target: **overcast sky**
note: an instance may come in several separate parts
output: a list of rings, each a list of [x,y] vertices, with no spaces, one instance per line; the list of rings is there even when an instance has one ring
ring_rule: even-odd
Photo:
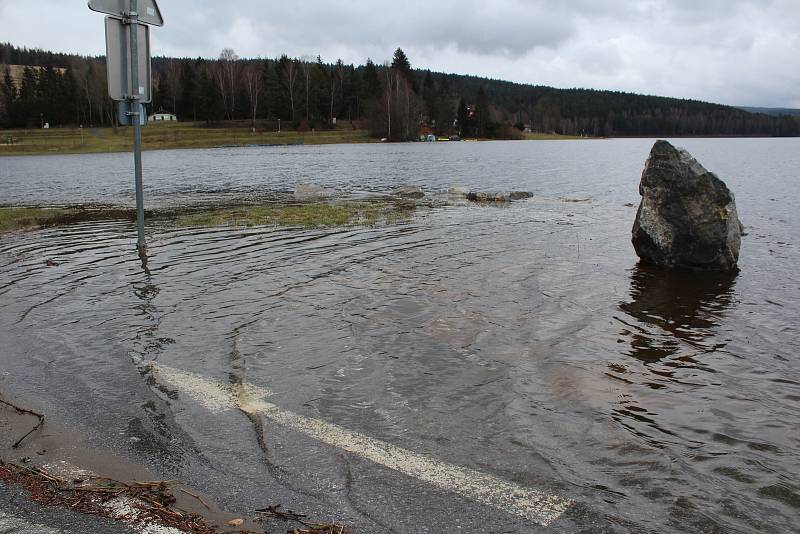
[[[376,0],[157,0],[167,24],[152,31],[152,48],[155,55],[218,57],[221,48],[232,47],[242,57],[261,57],[321,55],[324,60],[361,64],[369,57],[379,63],[390,58],[395,47],[403,47],[415,67],[562,87],[587,87],[708,100],[727,104],[800,108],[800,0],[406,0],[387,2]],[[0,0],[0,40],[19,45],[86,54],[104,54],[103,16],[89,11],[85,0]]]

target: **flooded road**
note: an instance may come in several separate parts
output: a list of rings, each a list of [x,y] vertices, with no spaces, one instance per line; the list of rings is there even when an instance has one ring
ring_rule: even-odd
[[[638,266],[629,237],[638,202],[638,178],[653,140],[333,146],[153,152],[145,154],[146,200],[151,207],[266,197],[304,182],[335,189],[342,198],[381,195],[408,183],[435,194],[453,186],[533,191],[534,198],[500,207],[456,204],[421,212],[408,223],[376,227],[315,230],[271,227],[178,229],[161,223],[148,226],[150,261],[145,271],[135,256],[135,229],[127,222],[93,222],[0,236],[0,389],[36,404],[50,416],[78,428],[92,444],[127,454],[166,476],[188,480],[231,509],[251,510],[275,504],[356,526],[356,532],[534,532],[596,530],[619,532],[794,532],[800,516],[800,340],[799,210],[800,141],[795,139],[676,140],[732,187],[746,231],[738,275],[667,274]],[[0,204],[132,203],[129,155],[0,158]],[[494,484],[502,490],[488,494],[481,487]]]

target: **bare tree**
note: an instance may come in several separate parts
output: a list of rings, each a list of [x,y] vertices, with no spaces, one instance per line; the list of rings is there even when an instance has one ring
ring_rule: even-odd
[[[226,104],[226,112],[231,120],[233,119],[235,111],[235,84],[239,66],[238,62],[239,58],[233,50],[229,48],[224,48],[219,57],[221,67],[218,79],[221,86],[220,88],[223,95],[223,100]],[[229,98],[225,98],[225,92],[229,92]]]
[[[340,59],[338,59],[335,68],[336,73],[339,86],[339,91],[340,99],[342,99],[342,103],[344,103],[345,97],[344,82],[346,71],[343,61]],[[340,109],[341,112],[341,106]]]
[[[87,71],[84,76],[82,80],[82,87],[85,97],[87,101],[88,115],[88,126],[93,126],[93,93],[92,88],[93,82],[92,75],[93,71],[91,69],[87,69]]]
[[[279,61],[282,66],[280,74],[283,79],[285,88],[289,96],[292,118],[293,122],[296,116],[295,111],[295,97],[298,72],[298,61],[293,59],[289,59],[284,56]]]
[[[392,131],[392,112],[394,93],[393,86],[398,76],[391,67],[388,61],[384,63],[384,70],[386,81],[384,95],[386,100],[387,110],[388,133],[386,138],[391,139]]]
[[[309,119],[309,104],[310,90],[311,74],[314,66],[313,59],[309,56],[303,56],[300,61],[300,64],[304,75],[305,83],[305,118],[307,122]]]
[[[209,72],[210,76],[216,85],[222,98],[224,111],[227,118],[231,119],[229,111],[226,77],[224,66],[221,60],[209,66]]]
[[[180,65],[174,58],[170,58],[167,67],[166,78],[170,92],[170,97],[172,104],[172,113],[176,115],[177,107],[177,94],[179,89],[180,79]]]
[[[262,89],[263,75],[263,71],[259,63],[246,68],[245,75],[252,113],[252,124],[253,132],[255,132],[256,118],[259,99]]]
[[[330,96],[329,105],[329,124],[333,123],[334,114],[335,98],[337,86],[339,85],[337,80],[338,74],[337,70],[334,67],[330,69],[329,76],[329,98]]]
[[[404,76],[403,82],[405,97],[406,108],[405,123],[405,139],[408,140],[410,132],[409,131],[411,120],[411,89],[408,81]]]

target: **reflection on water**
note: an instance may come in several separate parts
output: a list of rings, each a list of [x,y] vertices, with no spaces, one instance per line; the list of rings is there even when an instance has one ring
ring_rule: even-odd
[[[629,355],[645,362],[653,362],[678,356],[686,363],[697,363],[691,354],[683,354],[682,347],[688,346],[696,353],[724,348],[724,344],[714,342],[714,328],[718,326],[725,312],[733,303],[736,274],[722,273],[702,273],[665,271],[639,264],[631,271],[630,302],[620,303],[620,309],[644,325],[624,330],[622,335],[630,338],[631,351]]]
[[[629,301],[621,302],[618,308],[626,314],[616,319],[624,325],[619,342],[628,344],[630,349],[622,353],[640,363],[635,367],[623,359],[608,363],[606,376],[630,385],[640,383],[647,388],[642,392],[632,388],[620,394],[612,413],[612,418],[634,435],[643,439],[652,446],[662,448],[668,444],[686,440],[676,429],[670,416],[665,417],[663,400],[654,400],[645,390],[663,390],[662,395],[675,395],[676,388],[688,385],[699,388],[714,384],[698,375],[716,373],[713,362],[707,355],[725,348],[726,343],[716,334],[726,312],[735,302],[734,289],[737,275],[732,273],[697,273],[685,271],[666,271],[639,263],[631,272]]]

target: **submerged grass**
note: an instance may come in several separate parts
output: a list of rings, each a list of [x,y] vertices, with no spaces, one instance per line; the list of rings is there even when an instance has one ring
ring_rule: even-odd
[[[75,209],[55,208],[0,208],[0,232],[4,232],[23,228],[55,224],[76,213]]]
[[[359,225],[374,226],[381,223],[394,224],[409,220],[415,209],[415,205],[389,201],[353,202],[262,206],[231,207],[200,211],[179,216],[176,221],[178,226],[191,227],[244,226],[250,227],[271,225],[310,228],[326,228]]]
[[[147,219],[160,221],[180,227],[213,227],[230,226],[234,227],[275,226],[310,228],[325,228],[355,226],[376,226],[382,224],[392,225],[410,220],[416,209],[416,203],[390,199],[292,204],[279,203],[242,206],[225,206],[201,209],[183,208],[147,211]],[[110,220],[123,220],[136,221],[136,210],[123,208],[90,206],[76,206],[67,208],[23,207],[0,208],[0,233],[35,227],[64,225],[91,221]]]

